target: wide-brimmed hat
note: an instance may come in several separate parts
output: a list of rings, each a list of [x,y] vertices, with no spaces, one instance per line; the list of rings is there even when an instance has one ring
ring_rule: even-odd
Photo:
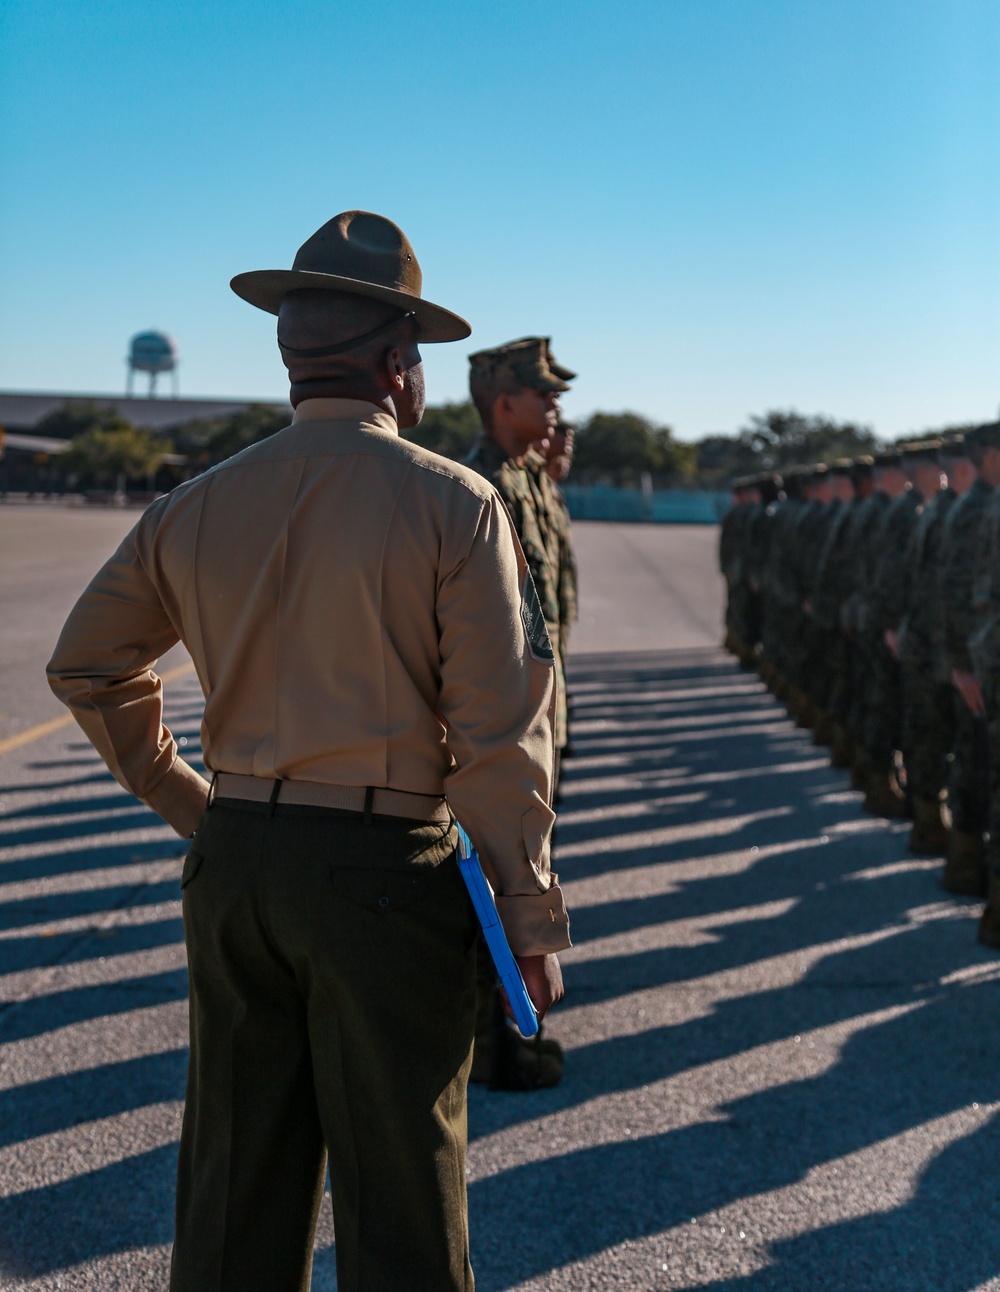
[[[411,244],[401,229],[385,217],[362,211],[346,211],[330,219],[299,248],[290,270],[261,270],[242,273],[230,280],[233,291],[252,305],[276,315],[286,294],[301,289],[335,290],[386,301],[415,316],[421,342],[445,342],[463,339],[471,334],[471,326],[462,317],[421,298],[422,273]]]

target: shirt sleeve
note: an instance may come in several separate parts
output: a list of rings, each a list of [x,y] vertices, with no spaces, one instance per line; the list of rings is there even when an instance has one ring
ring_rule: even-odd
[[[508,514],[498,494],[484,503],[467,549],[441,582],[437,600],[441,662],[440,708],[455,766],[444,782],[449,803],[476,846],[496,894],[498,912],[515,955],[530,955],[558,951],[570,945],[568,918],[558,879],[550,870],[550,837],[555,815],[551,808],[555,675],[551,649],[532,632],[534,590]]]
[[[162,684],[153,669],[158,657],[180,640],[164,608],[139,549],[147,547],[156,518],[149,511],[84,591],[67,620],[46,673],[54,694],[66,704],[119,783],[150,806],[183,837],[191,836],[207,803],[208,782],[178,755],[177,744],[162,721]]]
[[[976,625],[976,585],[984,555],[988,552],[984,530],[986,506],[979,491],[965,495],[951,510],[945,524],[939,586],[944,620],[945,646],[950,670],[972,672],[972,663],[968,648],[968,639]]]
[[[906,609],[903,573],[909,541],[913,531],[915,512],[907,500],[900,500],[899,504],[888,512],[880,534],[875,577],[871,591],[870,607],[872,626],[880,632],[898,629]]]

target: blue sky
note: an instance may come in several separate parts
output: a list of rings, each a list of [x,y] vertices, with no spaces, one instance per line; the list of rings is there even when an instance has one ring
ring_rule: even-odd
[[[153,325],[178,339],[181,393],[277,398],[285,392],[272,319],[237,300],[227,283],[236,271],[289,265],[299,243],[335,212],[359,206],[389,215],[405,228],[423,264],[425,294],[471,319],[471,341],[424,350],[431,402],[465,397],[468,351],[534,332],[552,335],[558,359],[581,373],[564,405],[572,415],[628,407],[671,425],[684,439],[738,428],[748,416],[777,406],[865,421],[886,437],[947,422],[994,418],[1000,401],[1000,5],[991,0],[671,0],[607,3],[513,0],[504,3],[311,3],[6,0],[0,29],[0,388],[123,391],[128,338]]]

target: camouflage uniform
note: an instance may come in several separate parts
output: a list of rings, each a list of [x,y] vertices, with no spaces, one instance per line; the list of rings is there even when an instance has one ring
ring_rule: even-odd
[[[562,489],[545,473],[545,485],[549,500],[550,528],[558,540],[559,560],[558,592],[560,633],[559,649],[565,664],[568,647],[569,630],[578,618],[578,573],[572,541],[572,528],[570,515]]]
[[[985,856],[989,877],[986,891],[987,901],[979,923],[978,935],[981,942],[1000,951],[1000,489],[994,489],[985,512],[983,526],[980,532],[980,556],[974,593],[974,609],[979,613],[979,623],[969,640],[969,651],[975,671],[981,682],[986,712],[989,793],[987,846]],[[992,449],[1000,449],[1000,422],[975,431],[980,445]]]
[[[907,607],[899,631],[898,645],[902,680],[903,708],[902,747],[908,788],[916,798],[938,803],[947,779],[947,760],[954,737],[954,691],[945,662],[943,636],[944,628],[938,586],[943,534],[948,515],[958,498],[954,490],[946,487],[921,509],[907,552],[903,573],[902,601]]]
[[[720,529],[719,564],[727,585],[726,626],[726,646],[735,653],[746,668],[753,665],[755,647],[759,636],[758,599],[751,582],[751,533],[759,505],[741,496],[752,482],[734,482],[736,500],[723,519]]]
[[[852,643],[842,614],[852,590],[852,559],[857,519],[863,500],[856,498],[838,509],[826,533],[818,563],[812,602],[814,620],[827,636],[830,664],[830,680],[828,707],[832,722],[831,760],[838,766],[848,766],[852,759],[853,745],[850,729],[852,701],[857,685],[852,663]],[[870,459],[854,464],[851,473],[857,483],[857,473],[864,473],[870,478]]]
[[[561,636],[560,597],[560,551],[559,538],[551,523],[548,498],[542,479],[547,479],[544,460],[537,454],[530,454],[520,463],[508,457],[498,444],[484,432],[478,436],[464,463],[490,480],[503,498],[519,538],[538,596],[555,653],[557,678],[556,749],[564,749],[567,737],[566,695]]]
[[[772,510],[761,585],[766,611],[766,632],[764,648],[777,680],[775,695],[793,707],[800,701],[801,660],[799,652],[804,614],[795,561],[796,549],[795,532],[806,504],[800,495],[800,477],[791,472],[784,478],[785,496]]]
[[[989,804],[988,808],[986,862],[992,875],[1000,879],[1000,490],[994,490],[984,517],[974,600],[977,624],[969,640],[970,653],[974,671],[981,682],[986,710]]]
[[[552,495],[555,489],[546,473],[544,458],[530,451],[522,461],[512,460],[484,429],[477,438],[464,462],[491,481],[503,497],[519,537],[538,596],[555,653],[557,676],[556,749],[561,751],[567,743],[567,706],[560,610],[561,544]],[[523,387],[560,392],[569,389],[567,382],[553,371],[548,338],[527,338],[470,356],[470,384],[475,398],[477,381],[490,389],[516,390]]]
[[[872,694],[866,749],[872,762],[891,755],[892,750],[898,747],[900,711],[898,666],[885,643],[884,632],[897,630],[905,614],[904,581],[907,553],[922,502],[920,495],[911,488],[894,499],[876,533],[876,565],[869,592],[866,625],[871,635],[875,681]]]
[[[545,459],[530,450],[522,460],[512,458],[483,428],[464,463],[491,481],[503,498],[520,541],[553,648],[557,686],[555,743],[556,767],[553,784],[557,789],[560,752],[567,744],[567,709],[562,635],[561,554],[560,526],[555,516],[554,486],[547,474]],[[520,1090],[553,1086],[561,1080],[564,1058],[559,1043],[542,1038],[541,1029],[531,1043],[505,1022],[497,976],[482,938],[477,951],[477,1013],[471,1080],[504,1089]],[[495,394],[532,389],[557,392],[567,390],[568,369],[555,370],[547,338],[526,338],[495,349],[470,355],[470,391],[478,407],[490,405]]]
[[[984,481],[978,478],[969,490],[949,511],[942,536],[942,552],[939,570],[939,589],[943,628],[945,666],[950,677],[952,671],[973,672],[969,651],[969,640],[976,628],[976,609],[974,591],[977,563],[983,544],[982,535],[994,490]],[[954,722],[953,748],[948,773],[948,801],[954,829],[966,835],[981,835],[987,824],[988,790],[986,774],[986,723],[972,714],[961,695],[955,690],[953,700]]]
[[[836,638],[819,623],[815,611],[822,557],[828,538],[846,509],[840,501],[835,499],[826,503],[815,501],[808,504],[798,527],[797,538],[798,555],[797,562],[799,592],[803,605],[809,608],[803,612],[803,668],[801,680],[802,691],[809,700],[815,743],[828,743],[832,739],[830,705],[834,679]]]
[[[892,500],[882,491],[877,489],[859,505],[852,518],[847,542],[840,554],[838,574],[843,578],[846,593],[842,601],[842,621],[850,639],[852,687],[849,716],[849,729],[862,762],[867,765],[865,738],[867,709],[873,689],[872,678],[872,631],[868,619],[870,600],[869,584],[873,582],[877,553],[877,536]]]

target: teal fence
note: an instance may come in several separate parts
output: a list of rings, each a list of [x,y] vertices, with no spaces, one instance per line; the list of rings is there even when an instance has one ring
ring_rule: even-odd
[[[731,504],[730,494],[726,492],[669,490],[646,492],[642,490],[609,486],[587,486],[569,484],[563,487],[571,517],[575,520],[623,521],[684,524],[717,524]]]

